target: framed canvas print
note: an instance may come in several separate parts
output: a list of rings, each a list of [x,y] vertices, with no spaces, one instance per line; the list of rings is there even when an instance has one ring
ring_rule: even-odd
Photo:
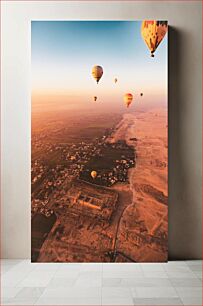
[[[32,262],[160,262],[167,261],[168,253],[167,243],[168,237],[168,147],[167,126],[168,56],[167,36],[168,26],[167,21],[153,20],[129,21],[33,21],[31,26],[32,34],[32,152],[31,179],[31,252]]]

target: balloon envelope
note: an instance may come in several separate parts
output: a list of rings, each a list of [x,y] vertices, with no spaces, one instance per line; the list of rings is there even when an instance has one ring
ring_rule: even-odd
[[[142,37],[148,47],[151,52],[151,56],[154,57],[154,53],[157,48],[163,39],[168,29],[168,26],[167,21],[146,20],[145,20],[142,22],[141,31]]]
[[[93,179],[96,178],[97,174],[97,172],[95,171],[91,171],[91,176]]]
[[[126,93],[123,98],[124,98],[124,103],[125,103],[128,108],[132,102],[133,98],[133,95],[130,93]]]
[[[92,68],[92,73],[93,77],[96,81],[98,83],[101,78],[103,74],[103,68],[101,66],[97,66],[97,65]]]

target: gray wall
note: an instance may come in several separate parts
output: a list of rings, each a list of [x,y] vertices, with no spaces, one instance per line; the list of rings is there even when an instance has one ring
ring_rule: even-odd
[[[2,239],[2,258],[30,258],[30,117],[30,21],[34,19],[50,20],[71,19],[118,19],[116,20],[157,19],[168,20],[171,27],[169,34],[169,195],[169,255],[171,259],[201,258],[201,120],[201,20],[201,2],[192,0],[184,2],[180,1],[133,1],[113,2],[109,1],[93,2],[84,2],[66,1],[62,2],[34,1],[3,1],[2,6],[2,68],[3,72],[2,87],[2,221],[1,229]]]

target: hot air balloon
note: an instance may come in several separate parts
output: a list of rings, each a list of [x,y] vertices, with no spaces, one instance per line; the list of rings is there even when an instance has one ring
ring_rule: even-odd
[[[91,171],[91,176],[94,180],[97,176],[97,172],[95,171]]]
[[[167,26],[167,21],[146,20],[145,20],[142,22],[141,31],[141,32],[143,39],[151,52],[151,57],[154,57],[154,53],[157,48],[161,42],[165,35],[167,31],[168,25]]]
[[[143,95],[143,93],[140,93],[141,98]]]
[[[118,79],[116,78],[115,77],[114,82],[117,83]]]
[[[133,98],[133,95],[130,93],[126,93],[124,96],[124,103],[126,104],[127,108],[129,107],[132,102]]]
[[[94,66],[92,69],[92,74],[97,83],[98,83],[101,78],[103,74],[103,68],[100,66]]]
[[[97,99],[97,96],[94,96],[94,100],[96,103]]]

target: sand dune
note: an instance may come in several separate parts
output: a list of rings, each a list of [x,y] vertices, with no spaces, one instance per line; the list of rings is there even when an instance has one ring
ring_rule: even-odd
[[[128,144],[134,146],[136,153],[136,166],[129,171],[130,187],[133,193],[133,199],[132,204],[127,207],[121,220],[118,235],[118,249],[132,257],[138,261],[163,261],[167,260],[168,211],[167,200],[168,196],[167,183],[168,152],[167,145],[167,113],[166,109],[158,109],[151,111],[132,114],[125,114],[122,120],[117,127],[116,131],[109,140],[111,143],[120,139],[126,140]]]

